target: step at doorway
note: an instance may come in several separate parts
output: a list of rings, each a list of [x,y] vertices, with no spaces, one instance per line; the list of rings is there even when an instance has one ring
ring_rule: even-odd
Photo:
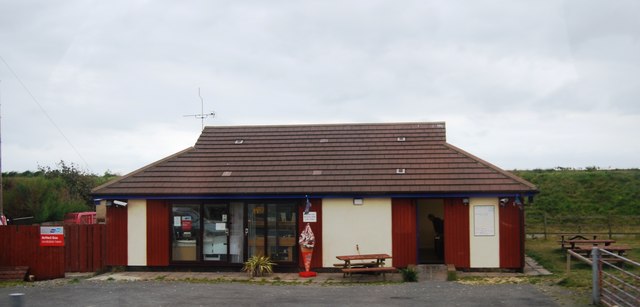
[[[447,281],[447,266],[443,264],[421,264],[415,266],[416,270],[418,273],[418,281]]]

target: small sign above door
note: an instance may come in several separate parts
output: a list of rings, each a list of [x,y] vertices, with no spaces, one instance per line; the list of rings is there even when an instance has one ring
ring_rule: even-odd
[[[303,214],[303,222],[317,222],[317,212],[313,211]]]

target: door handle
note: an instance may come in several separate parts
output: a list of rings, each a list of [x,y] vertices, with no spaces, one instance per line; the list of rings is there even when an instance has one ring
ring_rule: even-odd
[[[227,229],[229,228],[225,229],[225,233],[228,237],[229,235],[229,229]]]
[[[245,236],[247,236],[249,232],[249,229],[247,228],[245,228],[244,232]]]

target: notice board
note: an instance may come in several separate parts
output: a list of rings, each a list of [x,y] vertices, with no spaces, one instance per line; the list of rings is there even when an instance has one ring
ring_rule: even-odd
[[[490,205],[480,205],[478,206],[474,206],[474,236],[495,236],[495,207]]]

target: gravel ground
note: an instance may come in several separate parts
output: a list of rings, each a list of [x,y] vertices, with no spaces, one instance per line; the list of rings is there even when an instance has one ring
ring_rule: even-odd
[[[83,279],[61,279],[52,281],[41,282],[15,287],[0,288],[0,306],[11,306],[10,293],[24,293],[23,306],[218,306],[301,306],[425,306],[558,306],[557,302],[532,285],[528,284],[472,285],[453,282],[434,281],[415,283],[332,285],[324,284],[296,285],[256,284],[231,282],[213,283],[193,283],[178,281],[91,281]]]

